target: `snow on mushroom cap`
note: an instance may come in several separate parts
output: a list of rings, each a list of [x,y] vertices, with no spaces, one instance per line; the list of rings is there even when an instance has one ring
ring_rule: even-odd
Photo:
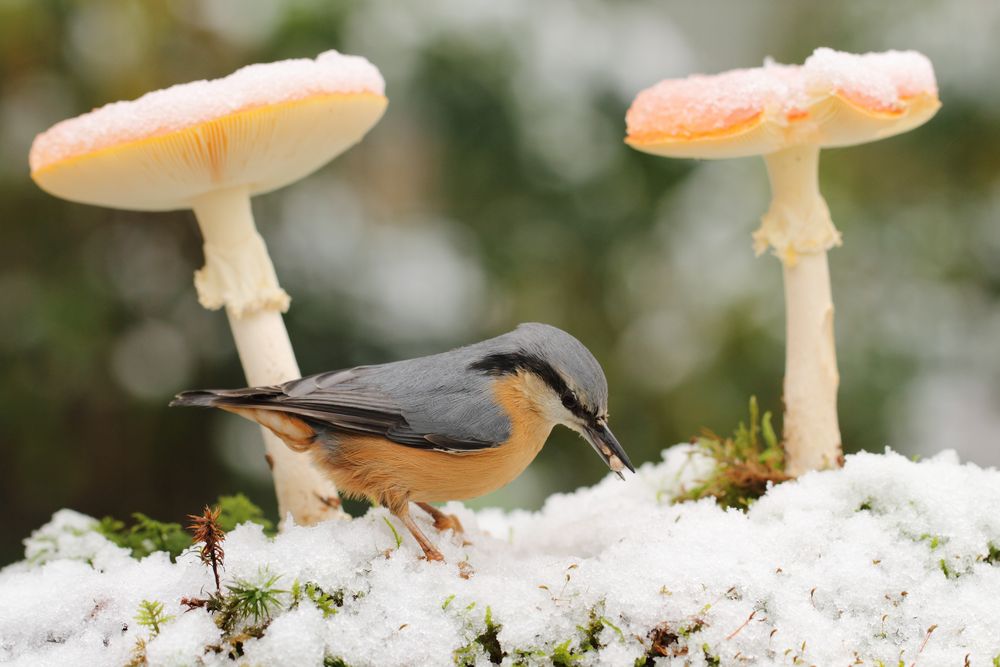
[[[805,62],[802,69],[811,90],[842,94],[853,102],[874,110],[901,111],[906,99],[922,94],[937,95],[937,87],[932,65],[924,55],[914,51],[891,51],[879,53],[855,54],[836,51],[828,48],[818,48]]]
[[[663,135],[690,138],[727,132],[751,122],[766,112],[794,115],[803,111],[809,102],[798,66],[768,64],[761,68],[739,69],[715,75],[695,75],[682,79],[665,80],[639,93],[626,116],[629,140],[641,141]]]
[[[237,112],[267,105],[293,101],[323,94],[356,93],[384,94],[384,80],[376,67],[363,57],[347,55],[331,50],[321,54],[315,59],[296,59],[246,66],[223,78],[208,81],[202,80],[178,85],[146,94],[136,100],[112,103],[72,119],[63,121],[36,137],[28,157],[33,172],[63,160],[132,141],[161,135]]]
[[[812,108],[834,96],[841,96],[869,112],[903,113],[908,99],[921,95],[937,97],[937,87],[931,62],[915,51],[853,54],[820,47],[800,66],[768,63],[760,68],[734,70],[716,75],[696,75],[683,79],[665,80],[639,93],[626,116],[628,143],[639,146],[664,140],[718,139],[766,121],[782,127],[808,117]]]

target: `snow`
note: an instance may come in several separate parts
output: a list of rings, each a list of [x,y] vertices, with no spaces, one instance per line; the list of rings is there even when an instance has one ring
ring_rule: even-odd
[[[938,95],[932,64],[924,55],[914,51],[889,51],[881,53],[853,54],[820,47],[802,65],[784,65],[768,62],[761,68],[739,69],[713,75],[696,75],[681,79],[665,80],[639,93],[626,116],[629,136],[660,134],[681,137],[702,135],[734,127],[764,114],[773,119],[786,122],[806,115],[812,107],[835,93],[874,110],[897,111],[903,108],[907,99],[922,94]]]
[[[148,93],[135,100],[112,103],[77,117],[60,122],[34,139],[29,156],[30,168],[35,171],[59,161],[128,142],[165,134],[248,109],[306,98],[315,95],[341,93],[365,93],[384,94],[384,80],[376,67],[363,57],[342,54],[330,49],[314,59],[295,59],[246,66],[223,78],[190,82]]]
[[[550,498],[541,512],[472,511],[455,502],[446,507],[465,524],[467,545],[450,533],[438,534],[422,516],[418,519],[445,554],[447,563],[427,563],[408,534],[398,549],[381,508],[353,521],[290,528],[273,540],[249,523],[228,533],[223,583],[277,573],[279,588],[288,591],[296,580],[343,594],[343,606],[327,617],[309,601],[290,609],[290,593],[261,638],[248,639],[236,664],[321,665],[325,656],[353,666],[450,664],[456,655],[484,666],[490,658],[475,638],[484,633],[487,612],[495,624],[505,663],[548,664],[560,645],[579,656],[579,665],[630,664],[648,652],[658,631],[663,654],[657,665],[704,665],[716,657],[724,664],[959,664],[986,665],[1000,652],[994,621],[1000,616],[1000,565],[989,551],[1000,542],[1000,471],[960,463],[952,451],[918,463],[891,452],[848,456],[844,469],[809,474],[776,487],[745,512],[720,509],[711,499],[674,505],[668,499],[703,474],[709,465],[686,444],[665,450],[662,463],[647,463],[623,483],[610,475],[594,487]],[[141,637],[150,665],[233,664],[227,655],[207,648],[224,640],[204,609],[185,611],[179,600],[213,590],[212,574],[189,551],[174,564],[162,553],[138,561],[89,530],[94,520],[64,509],[26,540],[27,560],[0,570],[0,662],[19,665],[124,664]],[[156,637],[134,620],[143,599],[162,602],[171,619]],[[595,617],[603,620],[595,649],[583,650],[584,631]],[[463,561],[473,571],[469,579],[460,576]]]

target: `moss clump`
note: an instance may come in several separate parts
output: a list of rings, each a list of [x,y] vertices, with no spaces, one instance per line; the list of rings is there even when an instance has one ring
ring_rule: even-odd
[[[217,505],[219,512],[218,523],[224,532],[229,532],[242,523],[254,523],[261,526],[265,534],[272,537],[277,533],[273,522],[264,517],[264,512],[241,493],[229,496],[219,496]]]
[[[711,653],[710,646],[706,643],[702,645],[702,651],[706,662],[709,667],[721,667],[721,660],[719,656]]]
[[[157,521],[144,514],[136,512],[131,515],[135,523],[128,527],[123,521],[107,516],[100,520],[94,530],[117,545],[129,549],[133,558],[140,559],[158,551],[169,553],[172,562],[186,549],[192,545],[192,537],[177,523]],[[249,522],[261,525],[266,535],[275,535],[274,524],[263,516],[263,511],[242,494],[237,494],[232,496],[220,496],[217,505],[218,513],[217,524],[224,532],[228,532],[240,524]]]
[[[311,601],[321,612],[325,618],[335,615],[340,607],[343,607],[344,601],[343,591],[336,591],[332,594],[327,593],[314,582],[307,582],[303,585],[296,579],[292,585],[290,593],[292,598],[290,608],[294,609],[305,599]]]
[[[947,579],[957,579],[960,575],[960,573],[950,568],[945,558],[941,558],[939,561],[939,568]]]
[[[624,634],[620,628],[603,615],[603,601],[598,607],[594,607],[590,609],[588,622],[586,626],[576,626],[583,636],[580,644],[582,652],[601,650],[605,645],[600,642],[600,635],[606,627],[612,630],[624,641]]]
[[[790,477],[784,472],[785,458],[784,451],[772,427],[770,412],[765,412],[761,418],[756,398],[752,396],[749,402],[749,426],[741,422],[731,437],[723,438],[708,430],[693,442],[702,453],[715,461],[715,466],[710,475],[696,486],[676,496],[677,501],[694,500],[706,497],[714,497],[724,507],[745,508],[766,492],[769,485],[787,481]]]
[[[164,523],[137,512],[132,515],[135,522],[132,526],[126,527],[125,523],[111,517],[105,517],[96,525],[95,530],[113,543],[130,550],[133,558],[140,559],[158,551],[168,552],[172,562],[187,548],[191,545],[191,538],[178,523]]]
[[[222,599],[220,613],[216,621],[221,629],[231,632],[240,621],[252,621],[254,625],[269,622],[273,613],[283,607],[279,596],[289,591],[278,589],[276,585],[281,576],[272,574],[266,569],[261,569],[256,580],[236,579],[233,584],[225,586],[228,592]]]
[[[456,650],[453,655],[453,660],[456,665],[465,666],[471,666],[476,664],[478,656],[484,653],[493,664],[500,664],[506,655],[501,646],[498,635],[502,625],[495,622],[492,616],[491,608],[487,606],[484,619],[484,630],[468,644]],[[442,604],[442,609],[446,609],[454,598],[453,594]],[[472,603],[465,610],[470,611],[476,604]]]
[[[584,656],[585,650],[576,651],[570,650],[570,646],[575,640],[571,638],[557,645],[553,650],[552,654],[549,656],[552,664],[557,667],[575,667]]]

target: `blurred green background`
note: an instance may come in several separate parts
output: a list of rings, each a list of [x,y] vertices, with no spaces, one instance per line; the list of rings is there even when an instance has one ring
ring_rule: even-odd
[[[42,193],[28,178],[27,155],[33,136],[63,118],[179,82],[224,76],[242,65],[337,50],[366,56],[384,73],[391,106],[363,143],[305,181],[253,201],[258,225],[269,244],[280,280],[295,299],[286,321],[304,373],[429,353],[501,333],[522,321],[545,321],[575,333],[603,363],[610,380],[612,425],[636,463],[658,459],[661,448],[689,438],[704,426],[727,432],[744,414],[750,394],[778,413],[783,363],[783,309],[779,262],[751,254],[750,234],[767,205],[767,179],[760,159],[697,163],[653,158],[624,146],[624,113],[634,94],[662,78],[760,64],[766,56],[797,64],[819,45],[855,52],[914,47],[934,61],[945,106],[930,123],[903,137],[823,154],[821,184],[845,242],[831,257],[841,372],[841,421],[847,450],[892,448],[925,455],[949,447],[979,464],[1000,463],[1000,84],[1000,2],[693,2],[558,0],[547,2],[254,0],[114,1],[0,0],[0,508],[0,564],[20,557],[20,540],[61,507],[125,518],[133,510],[176,521],[222,494],[241,490],[274,513],[274,501],[256,430],[226,413],[167,409],[169,397],[182,388],[244,385],[224,315],[199,308],[190,276],[203,260],[191,213],[141,214],[67,203]],[[607,472],[585,444],[561,429],[521,479],[477,504],[536,508],[548,494],[595,482]]]

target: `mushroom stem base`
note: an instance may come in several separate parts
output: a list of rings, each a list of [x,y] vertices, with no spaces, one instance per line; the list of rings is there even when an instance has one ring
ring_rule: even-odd
[[[795,265],[784,264],[784,278],[787,314],[786,367],[784,386],[784,444],[787,455],[787,472],[794,477],[810,470],[829,468],[838,465],[841,458],[841,440],[837,411],[837,393],[839,382],[834,337],[834,313],[826,252],[799,256]]]
[[[827,205],[820,192],[818,180],[819,146],[800,144],[765,156],[772,193],[772,203],[754,237],[755,249],[759,255],[770,246],[783,265],[786,306],[786,371],[784,385],[784,443],[787,454],[787,472],[793,475],[837,465],[841,457],[841,441],[837,412],[837,392],[839,384],[834,337],[834,315],[826,250],[840,244],[840,234],[833,225]]]

